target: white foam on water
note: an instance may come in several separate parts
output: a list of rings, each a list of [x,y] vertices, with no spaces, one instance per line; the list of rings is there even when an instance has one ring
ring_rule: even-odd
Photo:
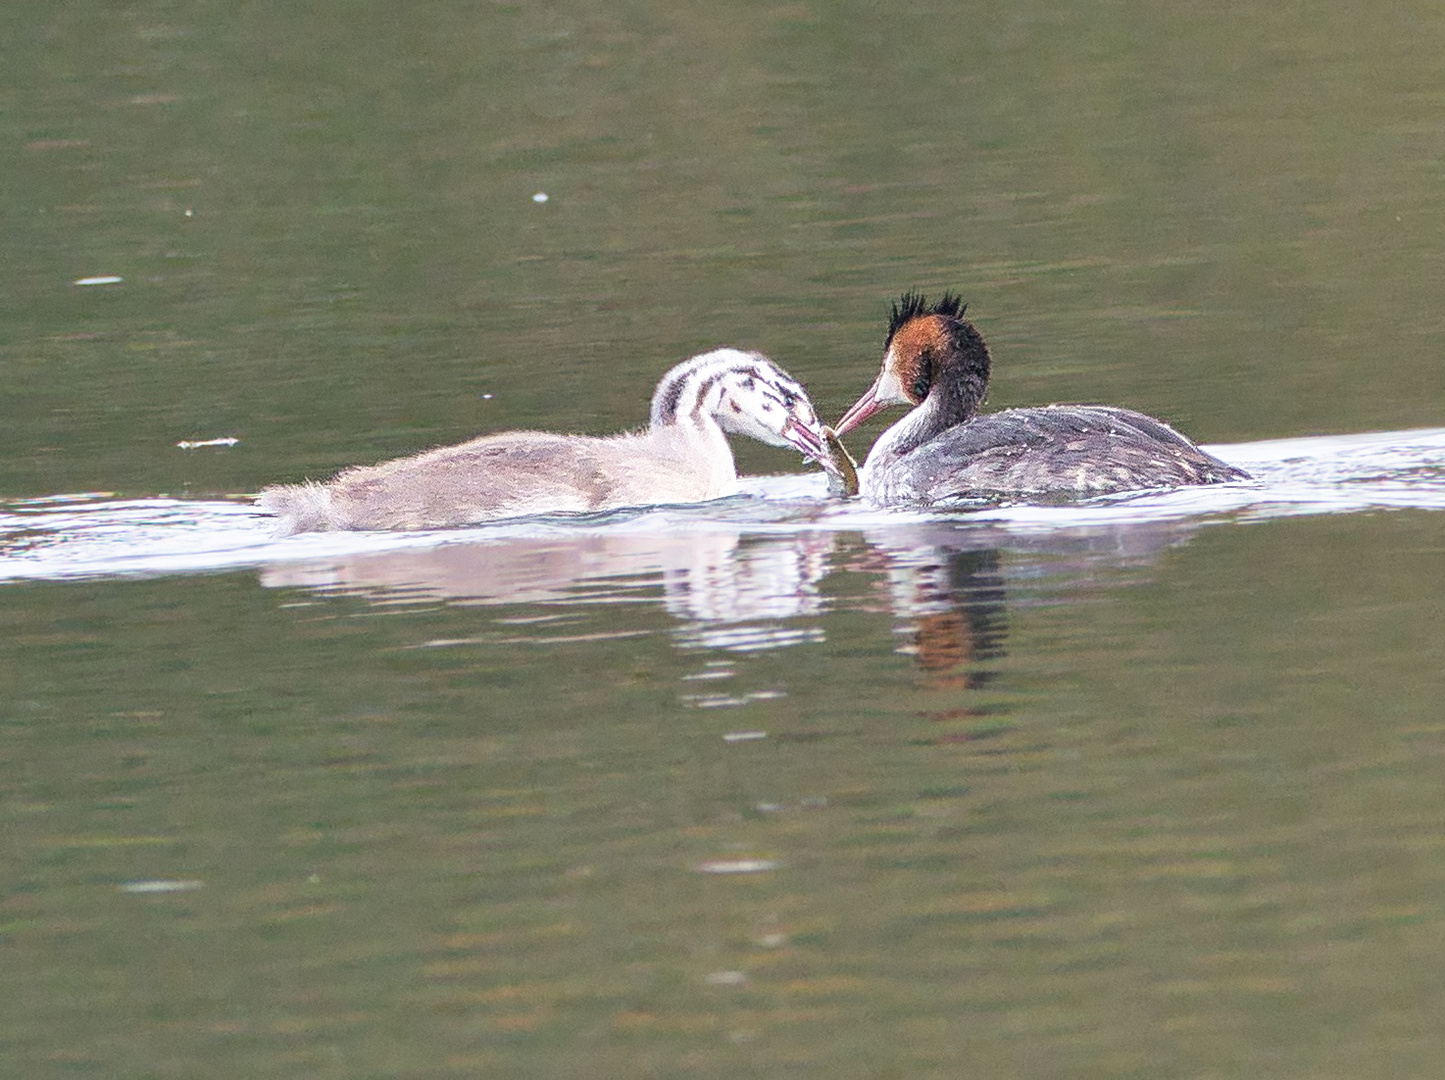
[[[625,511],[580,517],[552,516],[422,533],[319,533],[277,538],[272,519],[241,500],[117,499],[105,493],[65,495],[0,504],[0,582],[216,572],[245,567],[271,568],[272,584],[328,585],[328,567],[339,560],[461,545],[575,544],[596,549],[594,561],[626,574],[629,551],[640,569],[686,557],[700,543],[735,547],[750,537],[865,531],[871,536],[927,526],[980,527],[1018,538],[1172,522],[1244,523],[1294,515],[1351,513],[1375,510],[1445,510],[1445,428],[1287,439],[1207,447],[1212,454],[1253,474],[1249,482],[1126,494],[1061,505],[1005,505],[945,513],[873,507],[861,501],[830,499],[821,472],[744,479],[742,496],[704,504]],[[746,588],[751,580],[793,572],[788,566],[771,565],[761,550],[731,588]]]

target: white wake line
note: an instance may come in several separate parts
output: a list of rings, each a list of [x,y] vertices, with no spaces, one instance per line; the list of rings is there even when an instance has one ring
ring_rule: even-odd
[[[1436,467],[1445,467],[1445,427],[1385,432],[1371,432],[1342,435],[1321,435],[1204,446],[1206,451],[1230,463],[1246,467],[1253,463],[1328,459],[1336,457],[1354,458],[1360,455],[1384,455],[1392,460],[1401,455],[1418,455],[1429,458]]]
[[[1348,513],[1387,509],[1445,510],[1445,428],[1288,439],[1207,447],[1211,453],[1254,474],[1254,481],[1130,494],[1059,506],[1001,506],[947,514],[874,508],[860,502],[829,499],[821,473],[746,478],[743,498],[683,507],[662,507],[581,518],[539,518],[427,533],[325,533],[276,538],[271,520],[243,502],[161,499],[111,500],[98,495],[58,496],[15,503],[0,513],[0,580],[87,578],[201,572],[456,544],[523,539],[560,542],[600,535],[770,535],[871,530],[929,524],[983,525],[1027,535],[1171,522],[1254,522],[1287,516]]]

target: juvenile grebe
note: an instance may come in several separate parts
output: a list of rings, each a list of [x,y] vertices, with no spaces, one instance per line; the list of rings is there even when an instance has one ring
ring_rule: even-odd
[[[1248,479],[1247,474],[1207,454],[1163,422],[1132,410],[1098,405],[1052,405],[976,415],[988,387],[992,359],[982,335],[964,317],[965,305],[949,293],[931,307],[922,294],[909,292],[892,307],[881,372],[873,384],[835,426],[840,437],[892,403],[911,405],[912,411],[878,437],[859,472],[860,494],[876,502],[933,504],[943,501],[1018,499],[1036,496],[1090,496],[1120,491],[1208,484]]]
[[[804,388],[763,355],[724,347],[692,358],[667,371],[654,392],[647,431],[600,437],[523,431],[495,434],[372,466],[352,467],[328,482],[268,487],[258,495],[258,506],[282,518],[282,533],[336,530],[412,530],[451,527],[518,516],[557,512],[595,512],[631,506],[704,501],[737,493],[736,466],[724,432],[746,435],[772,445],[794,447],[813,460],[827,462],[821,427]]]

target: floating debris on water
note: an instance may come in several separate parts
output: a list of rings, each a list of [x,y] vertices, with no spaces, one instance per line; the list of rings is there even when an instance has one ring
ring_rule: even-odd
[[[710,972],[703,978],[707,984],[717,986],[733,986],[742,985],[748,983],[748,977],[745,972],[733,970]]]
[[[694,868],[698,873],[721,874],[741,874],[765,872],[777,869],[781,864],[776,860],[739,858],[741,859],[727,859],[711,860],[698,864]]]
[[[237,445],[240,440],[235,437],[222,437],[197,441],[183,440],[175,444],[178,448],[187,450],[208,447],[231,447]]]
[[[197,880],[183,880],[143,880],[124,883],[119,886],[121,892],[136,894],[152,894],[182,892],[198,890],[204,886],[204,882]]]

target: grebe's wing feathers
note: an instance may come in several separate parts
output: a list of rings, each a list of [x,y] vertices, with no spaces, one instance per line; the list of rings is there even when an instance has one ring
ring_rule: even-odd
[[[1208,455],[1163,422],[1131,410],[1104,406],[1068,406],[1015,409],[982,415],[969,422],[946,429],[922,448],[889,466],[889,488],[914,492],[918,502],[988,499],[1053,492],[1070,493],[1059,477],[1073,477],[1072,494],[1083,497],[1139,488],[1138,475],[1149,474],[1157,487],[1220,482],[1247,478],[1246,474]]]

